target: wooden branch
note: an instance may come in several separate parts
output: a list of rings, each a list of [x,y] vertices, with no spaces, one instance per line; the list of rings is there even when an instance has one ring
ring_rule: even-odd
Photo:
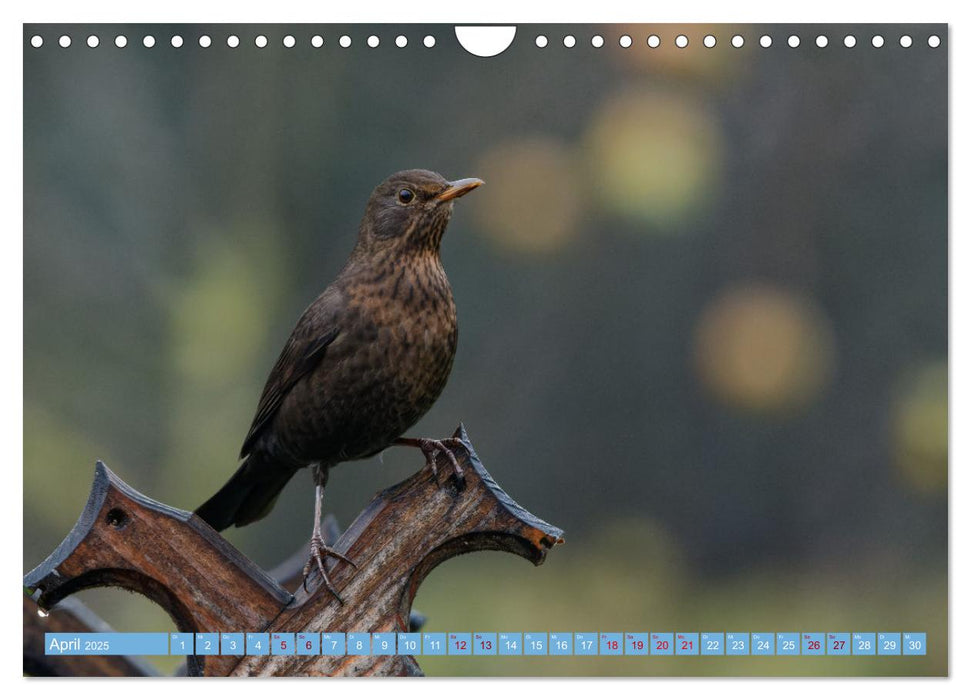
[[[478,459],[461,425],[455,435],[465,447],[455,450],[465,476],[459,480],[443,455],[434,471],[428,466],[403,482],[378,494],[333,546],[357,563],[357,569],[337,560],[328,574],[345,602],[343,606],[320,585],[316,571],[308,581],[309,595],[300,586],[292,596],[195,516],[154,501],[132,490],[99,462],[89,503],[76,526],[54,553],[24,579],[41,606],[48,607],[81,588],[112,585],[142,593],[166,608],[181,631],[248,632],[350,631],[389,632],[408,631],[412,601],[423,579],[439,563],[459,554],[488,548],[516,553],[538,565],[544,561],[548,549],[562,541],[562,532],[523,509],[497,485]],[[201,656],[189,658],[189,675],[420,675],[420,668],[411,656]]]
[[[168,612],[179,631],[261,631],[293,597],[195,515],[151,500],[130,487],[98,461],[91,493],[79,521],[56,550],[24,578],[24,587],[39,591],[34,598],[42,608],[49,609],[72,593],[88,588],[114,586],[143,594]],[[188,675],[225,675],[239,659],[226,656],[195,656],[188,658]]]
[[[268,572],[269,576],[279,582],[281,586],[291,593],[295,593],[302,586],[304,578],[303,569],[308,560],[310,547],[308,542],[278,565]],[[333,514],[326,514],[322,521],[322,533],[325,544],[332,547],[340,537],[342,533],[337,520]],[[419,632],[428,619],[417,610],[411,609],[408,632]]]

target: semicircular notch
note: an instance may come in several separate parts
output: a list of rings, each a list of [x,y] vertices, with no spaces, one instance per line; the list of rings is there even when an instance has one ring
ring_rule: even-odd
[[[493,57],[505,51],[513,42],[516,32],[516,26],[455,26],[455,33],[456,37],[463,48],[474,55],[481,57]]]

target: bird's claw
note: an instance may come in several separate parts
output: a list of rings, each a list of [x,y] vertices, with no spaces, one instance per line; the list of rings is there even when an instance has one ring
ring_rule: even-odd
[[[311,538],[310,547],[310,555],[303,571],[303,589],[308,592],[307,581],[310,573],[315,564],[326,588],[342,606],[344,602],[333,586],[324,563],[324,558],[329,555],[350,565],[356,569],[357,565],[350,559],[343,554],[328,546],[324,542],[319,536],[315,535]]]

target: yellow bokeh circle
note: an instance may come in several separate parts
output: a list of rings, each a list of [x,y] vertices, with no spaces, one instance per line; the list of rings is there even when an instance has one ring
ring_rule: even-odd
[[[750,284],[727,290],[712,300],[702,313],[696,327],[694,357],[697,372],[704,388],[720,402],[733,407],[751,411],[785,412],[805,406],[818,396],[832,375],[835,354],[832,333],[827,319],[807,296],[779,287],[760,284]]]

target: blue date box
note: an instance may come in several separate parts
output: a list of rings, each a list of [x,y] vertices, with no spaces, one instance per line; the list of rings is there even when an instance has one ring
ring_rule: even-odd
[[[549,635],[550,655],[564,656],[573,654],[573,634],[569,632],[554,632]]]
[[[699,655],[699,633],[675,633],[675,655]]]
[[[447,642],[445,633],[440,633],[426,632],[422,634],[422,655],[436,656],[437,655],[445,655],[447,650]]]
[[[594,632],[579,632],[574,634],[574,655],[589,655],[594,656],[598,654],[598,635]]]
[[[867,656],[876,654],[876,637],[875,633],[853,633],[852,638],[852,654]]]
[[[499,655],[522,655],[523,651],[522,646],[522,633],[517,633],[505,632],[498,635]]]
[[[749,633],[733,632],[726,633],[725,651],[726,655],[736,656],[749,655]]]
[[[320,655],[320,650],[321,637],[320,633],[312,633],[302,632],[296,634],[296,638],[295,647],[297,655]]]
[[[826,651],[828,655],[843,656],[850,655],[851,649],[851,639],[849,633],[828,633],[826,636]]]
[[[245,648],[244,633],[222,633],[220,639],[220,653],[223,655],[243,655]]]
[[[398,654],[405,655],[419,655],[421,652],[421,633],[398,633],[397,642]]]
[[[926,633],[903,632],[902,649],[902,655],[926,655]]]
[[[770,656],[775,654],[775,635],[772,633],[757,633],[751,633],[751,654],[759,656]]]
[[[724,633],[719,633],[709,632],[707,633],[701,633],[700,640],[700,649],[701,655],[725,655],[725,638]]]
[[[246,633],[246,655],[268,655],[270,652],[270,641],[268,633]]]
[[[623,638],[622,633],[605,633],[599,634],[600,655],[608,656],[623,655]]]
[[[274,655],[293,655],[295,652],[295,633],[271,633],[271,653]]]
[[[198,655],[219,655],[219,633],[196,633],[195,638],[195,653]]]
[[[650,637],[651,641],[650,650],[651,655],[664,656],[674,655],[674,633],[651,633]]]
[[[321,654],[331,656],[342,656],[346,655],[346,633],[321,633]]]
[[[346,636],[346,651],[347,655],[371,655],[371,637],[370,633],[362,632],[349,632]]]
[[[649,636],[646,632],[638,633],[631,633],[629,632],[624,635],[624,651],[625,655],[638,656],[644,656],[649,654]]]
[[[801,636],[801,654],[812,656],[823,655],[826,653],[826,647],[824,634],[820,632],[816,633],[803,633]]]
[[[498,650],[497,637],[496,633],[481,632],[473,634],[473,655],[496,655]]]
[[[880,632],[877,637],[878,651],[878,655],[901,655],[901,633]]]
[[[525,655],[547,655],[548,651],[548,638],[547,633],[533,632],[523,634],[523,650]]]
[[[776,635],[776,654],[781,656],[800,655],[800,643],[799,634],[794,632],[787,633],[781,632]]]
[[[390,632],[372,633],[371,651],[372,655],[396,655],[396,633]]]
[[[170,655],[181,655],[183,654],[190,655],[194,654],[194,633],[170,633]]]
[[[471,655],[472,651],[472,642],[470,633],[464,633],[458,632],[448,634],[448,654],[453,655],[462,656]]]

